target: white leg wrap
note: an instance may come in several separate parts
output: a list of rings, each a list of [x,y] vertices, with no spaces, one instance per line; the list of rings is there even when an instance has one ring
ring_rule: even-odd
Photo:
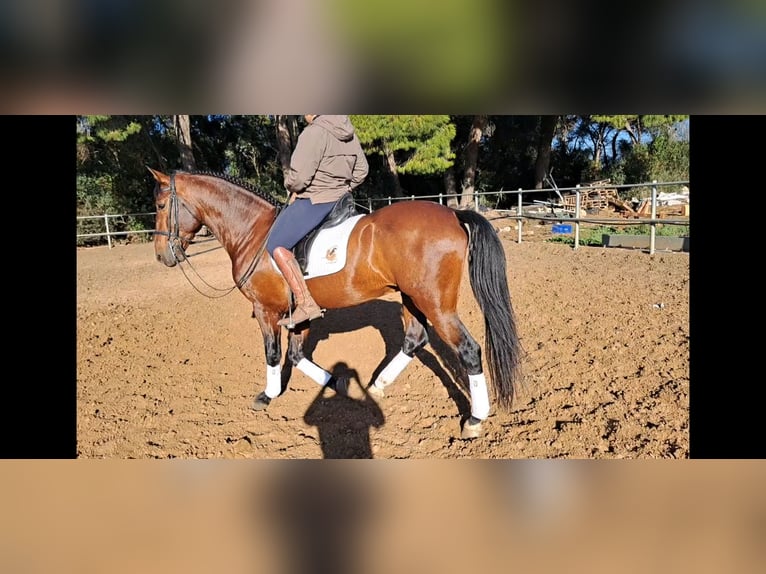
[[[383,370],[376,379],[374,385],[381,389],[394,382],[394,381],[409,363],[413,359],[401,351],[400,351]]]
[[[326,385],[331,378],[331,374],[307,359],[303,357],[295,367],[317,383],[322,386]]]
[[[483,420],[488,417],[490,408],[488,393],[485,375],[483,373],[475,375],[469,375],[469,381],[471,401],[471,412],[472,416],[478,419]]]
[[[268,397],[273,399],[281,393],[281,365],[277,364],[276,366],[267,366],[267,377],[265,393]]]

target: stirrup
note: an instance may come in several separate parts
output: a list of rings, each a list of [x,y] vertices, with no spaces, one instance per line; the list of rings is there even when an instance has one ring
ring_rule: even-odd
[[[301,306],[298,306],[293,313],[282,319],[277,322],[278,325],[287,327],[289,329],[293,329],[298,324],[320,318],[324,316],[325,310],[316,305],[315,309],[317,310],[312,313],[306,312],[305,308]],[[299,320],[295,320],[296,313]]]

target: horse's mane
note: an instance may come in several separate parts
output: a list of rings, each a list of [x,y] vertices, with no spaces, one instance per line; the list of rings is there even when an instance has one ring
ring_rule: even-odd
[[[281,207],[283,203],[272,196],[254,187],[253,185],[246,181],[232,176],[221,173],[206,171],[178,171],[175,173],[182,173],[187,175],[200,176],[208,176],[218,178],[240,187],[266,201],[272,205],[277,207]]]

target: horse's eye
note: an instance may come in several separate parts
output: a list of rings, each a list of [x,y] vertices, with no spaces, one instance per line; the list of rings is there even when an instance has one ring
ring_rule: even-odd
[[[161,210],[165,208],[165,203],[158,203],[157,206],[158,209]]]

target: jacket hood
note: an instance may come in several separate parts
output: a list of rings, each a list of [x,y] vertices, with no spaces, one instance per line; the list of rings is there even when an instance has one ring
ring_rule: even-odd
[[[312,125],[316,125],[320,126],[326,130],[339,140],[344,142],[353,139],[354,133],[354,128],[348,116],[346,115],[319,115],[313,120]]]

